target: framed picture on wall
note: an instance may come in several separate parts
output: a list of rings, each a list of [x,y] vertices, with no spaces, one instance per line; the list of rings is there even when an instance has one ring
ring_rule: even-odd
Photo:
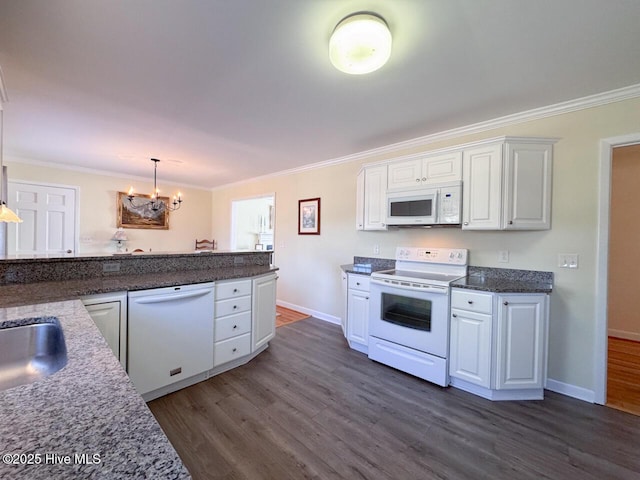
[[[320,235],[320,198],[314,198],[312,199],[299,200],[298,205],[298,235]]]
[[[148,205],[141,208],[133,208],[126,192],[117,192],[117,227],[136,229],[156,229],[169,230],[169,210],[166,208],[170,201],[170,197],[158,197],[161,202],[161,208],[155,211]],[[136,201],[135,197],[140,199],[137,202],[143,203],[145,199],[150,201],[150,195],[134,194],[134,204]]]

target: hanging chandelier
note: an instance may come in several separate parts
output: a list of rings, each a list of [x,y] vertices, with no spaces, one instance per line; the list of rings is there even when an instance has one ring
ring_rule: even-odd
[[[141,200],[141,196],[135,196],[134,193],[133,187],[130,187],[127,196],[131,208],[136,209],[144,209],[149,208],[154,211],[157,211],[163,208],[165,208],[171,211],[177,210],[180,208],[183,201],[180,192],[173,196],[172,202],[166,202],[159,198],[159,190],[157,187],[157,167],[160,160],[152,158],[151,161],[154,162],[154,183],[153,192],[148,200]]]

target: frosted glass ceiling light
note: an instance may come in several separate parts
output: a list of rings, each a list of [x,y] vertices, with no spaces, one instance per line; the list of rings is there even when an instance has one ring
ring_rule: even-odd
[[[331,36],[329,44],[329,54],[332,64],[340,71],[351,74],[364,74],[372,72],[383,66],[389,59],[391,52],[392,38],[387,24],[384,19],[375,14],[360,12],[348,16],[339,22]]]

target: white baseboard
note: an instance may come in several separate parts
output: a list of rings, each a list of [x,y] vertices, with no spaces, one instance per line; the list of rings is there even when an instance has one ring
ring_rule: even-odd
[[[298,305],[287,302],[281,300],[277,300],[276,304],[285,308],[298,311],[312,316],[314,317],[333,324],[341,325],[341,319],[338,317],[314,310]]]
[[[608,329],[608,336],[629,340],[636,341],[640,342],[640,333],[614,329]]]
[[[545,388],[551,391],[575,398],[584,401],[591,403],[595,403],[595,392],[584,388],[551,379],[547,379],[546,386]]]

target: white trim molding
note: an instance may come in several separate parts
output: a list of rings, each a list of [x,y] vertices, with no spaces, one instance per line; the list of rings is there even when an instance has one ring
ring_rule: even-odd
[[[341,325],[341,321],[339,317],[338,317],[314,310],[291,303],[280,300],[277,300],[276,303],[279,306],[296,311],[310,315],[318,319],[337,325]]]
[[[469,125],[427,135],[340,157],[245,180],[211,188],[213,191],[243,184],[259,180],[298,173],[355,161],[365,161],[371,158],[412,148],[427,147],[434,143],[504,127],[600,106],[640,97],[640,83],[610,91],[579,98],[488,120]]]
[[[595,396],[594,391],[573,385],[551,379],[547,379],[545,388],[548,390],[571,397],[591,403],[594,403]]]
[[[594,350],[594,402],[602,405],[606,404],[607,366],[607,345],[608,329],[607,308],[608,294],[607,289],[608,277],[609,219],[612,158],[613,148],[640,143],[640,132],[622,136],[607,138],[600,140],[599,176],[598,209],[596,257],[596,287],[595,296],[596,318]]]
[[[608,328],[608,336],[617,338],[622,339],[640,342],[640,333],[621,330],[614,329]]]

